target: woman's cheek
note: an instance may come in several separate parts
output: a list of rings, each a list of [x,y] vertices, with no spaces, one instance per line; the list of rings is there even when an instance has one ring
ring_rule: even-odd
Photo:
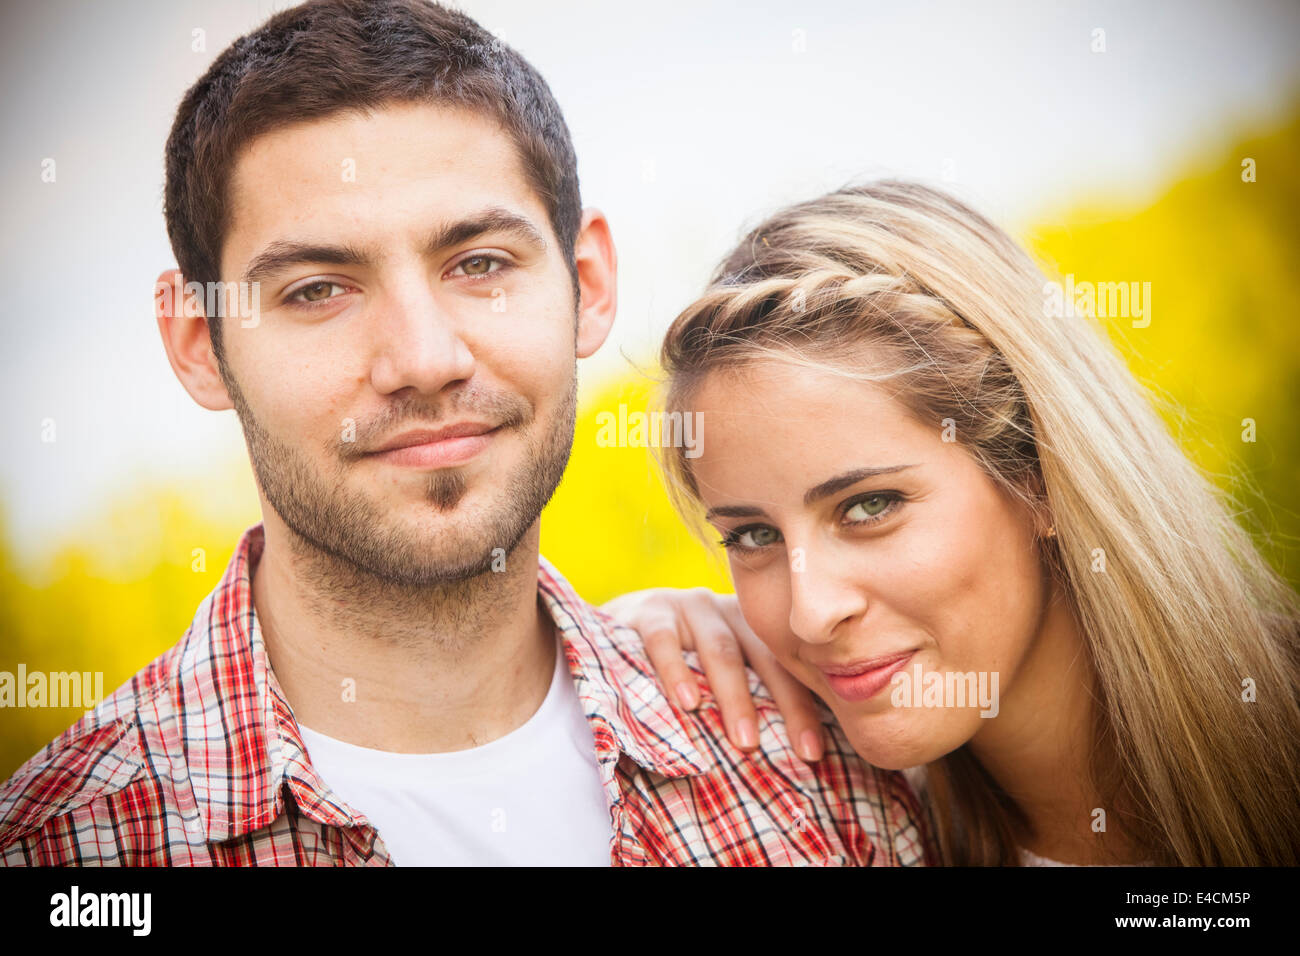
[[[885,600],[892,615],[902,619],[932,647],[932,653],[947,666],[965,662],[978,647],[977,634],[985,629],[981,624],[990,617],[988,583],[998,578],[998,561],[991,560],[982,543],[980,527],[968,527],[960,510],[953,514],[935,509],[922,518],[914,518],[896,539],[896,546],[878,562],[874,588],[879,600]]]
[[[788,582],[780,578],[779,573],[783,566],[778,562],[767,562],[766,568],[760,569],[753,566],[742,566],[733,558],[732,567],[732,578],[743,617],[749,626],[783,665],[790,669],[799,640],[789,630]]]

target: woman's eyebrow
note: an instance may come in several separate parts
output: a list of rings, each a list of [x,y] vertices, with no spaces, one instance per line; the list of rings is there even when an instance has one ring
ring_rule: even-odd
[[[804,505],[810,505],[841,490],[867,478],[885,474],[895,473],[914,467],[914,464],[861,468],[840,474],[810,489],[804,496]],[[710,520],[716,517],[756,517],[765,515],[765,511],[760,507],[747,505],[724,505],[706,510],[705,519]]]
[[[705,517],[707,521],[717,517],[750,517],[761,516],[766,513],[760,508],[752,506],[721,506],[707,510]]]
[[[914,467],[912,464],[881,467],[873,467],[857,469],[835,476],[809,489],[804,496],[804,505],[811,505],[841,490],[867,478],[898,472]]]

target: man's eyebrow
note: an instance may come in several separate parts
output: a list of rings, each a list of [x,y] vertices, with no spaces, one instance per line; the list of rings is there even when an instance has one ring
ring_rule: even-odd
[[[547,242],[535,225],[528,218],[501,207],[490,207],[463,219],[442,226],[426,241],[425,252],[430,254],[451,246],[458,245],[489,233],[503,233],[508,234],[534,247],[540,252],[546,250]]]
[[[870,467],[853,470],[834,477],[810,489],[804,496],[804,505],[810,505],[860,481],[875,476],[899,472],[914,467],[913,464],[882,467]],[[756,517],[765,515],[763,508],[747,505],[725,505],[707,510],[705,517],[708,521],[716,517]]]
[[[271,243],[250,261],[242,277],[244,283],[251,284],[272,278],[291,266],[306,263],[319,263],[337,265],[362,265],[369,259],[364,251],[352,245],[333,246],[326,244],[288,240],[278,240]]]
[[[251,259],[241,279],[247,283],[263,281],[276,275],[291,266],[307,263],[318,263],[336,265],[365,265],[378,259],[370,250],[348,244],[338,245],[290,240],[276,240]],[[461,244],[490,233],[509,234],[540,252],[548,248],[544,236],[528,218],[500,207],[490,207],[459,220],[441,225],[426,239],[424,253],[430,255],[448,247]]]

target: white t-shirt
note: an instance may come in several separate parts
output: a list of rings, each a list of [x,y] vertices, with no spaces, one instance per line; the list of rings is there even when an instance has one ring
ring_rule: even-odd
[[[343,742],[300,726],[302,737],[315,770],[344,802],[370,819],[396,865],[521,865],[610,866],[611,823],[609,807],[599,776],[594,741],[558,640],[555,669],[547,696],[531,718],[515,730],[480,747],[447,753],[411,754],[385,752]]]

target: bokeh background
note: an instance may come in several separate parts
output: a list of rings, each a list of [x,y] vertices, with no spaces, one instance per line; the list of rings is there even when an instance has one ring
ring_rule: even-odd
[[[729,587],[719,550],[702,547],[671,512],[648,450],[596,446],[597,412],[648,406],[658,340],[733,241],[766,212],[866,176],[908,175],[957,192],[1019,236],[1050,272],[1086,281],[1151,282],[1152,324],[1143,330],[1119,319],[1106,328],[1141,379],[1156,391],[1168,422],[1190,455],[1239,501],[1240,517],[1281,572],[1300,586],[1300,319],[1296,316],[1300,253],[1300,3],[1075,3],[679,2],[636,4],[470,0],[459,6],[526,56],[549,81],[574,136],[585,202],[608,214],[620,253],[620,316],[611,342],[581,369],[581,411],[570,470],[543,520],[543,551],[591,602],[649,585]],[[161,215],[162,147],[179,98],[223,48],[287,2],[8,2],[0,15],[2,251],[0,418],[0,671],[103,671],[106,693],[176,641],[221,574],[242,530],[261,519],[235,413],[203,412],[172,378],[151,314],[152,281],[172,260]],[[0,779],[81,716],[79,709],[0,709]],[[1245,418],[1256,421],[1256,441],[1242,441]],[[206,569],[194,571],[194,548],[205,549]]]

